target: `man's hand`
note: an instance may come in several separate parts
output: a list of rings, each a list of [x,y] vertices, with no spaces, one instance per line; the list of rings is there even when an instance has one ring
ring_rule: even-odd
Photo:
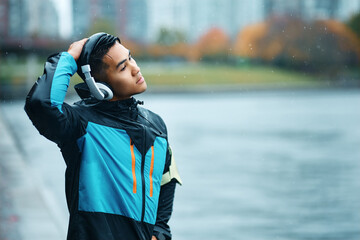
[[[153,235],[151,240],[156,240],[158,239],[154,236]]]
[[[72,55],[76,62],[80,56],[82,50],[85,43],[88,39],[89,38],[84,38],[84,39],[74,42],[69,46],[69,48],[67,52],[71,55]]]

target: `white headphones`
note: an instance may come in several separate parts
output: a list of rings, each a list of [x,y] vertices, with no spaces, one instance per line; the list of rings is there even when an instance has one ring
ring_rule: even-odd
[[[101,32],[93,35],[89,37],[89,38],[85,43],[79,58],[77,62],[78,68],[77,72],[79,75],[85,82],[89,89],[91,94],[98,100],[109,100],[113,98],[113,93],[109,86],[104,83],[98,82],[95,81],[91,74],[91,69],[89,63],[91,53],[96,46],[105,42],[116,39],[120,42],[120,39],[111,35],[106,33]]]
[[[89,88],[90,92],[96,99],[101,100],[109,100],[113,98],[113,93],[109,87],[102,83],[96,82],[95,83],[95,79],[92,77],[90,71],[91,73],[90,65],[88,64],[86,65],[81,66],[81,69],[83,73],[85,76],[85,81],[87,85]]]

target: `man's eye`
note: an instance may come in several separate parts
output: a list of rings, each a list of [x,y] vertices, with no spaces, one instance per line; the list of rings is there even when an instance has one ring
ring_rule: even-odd
[[[130,54],[129,59],[131,61],[133,59],[131,55]]]
[[[126,66],[126,65],[122,68],[121,68],[120,72],[121,71],[125,70]]]

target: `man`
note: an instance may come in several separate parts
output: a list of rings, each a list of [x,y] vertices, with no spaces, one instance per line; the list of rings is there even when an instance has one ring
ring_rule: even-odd
[[[148,87],[135,61],[131,56],[130,51],[123,46],[118,38],[106,33],[99,33],[71,44],[68,51],[50,56],[45,65],[44,73],[33,86],[26,99],[25,110],[39,132],[59,146],[67,166],[65,178],[67,204],[70,214],[67,240],[113,240],[172,239],[168,223],[172,210],[176,182],[181,183],[167,139],[167,129],[162,119],[154,113],[138,106],[139,102],[131,96],[144,92]],[[69,84],[70,78],[76,71],[87,82],[75,87],[83,100],[71,106],[63,102]]]

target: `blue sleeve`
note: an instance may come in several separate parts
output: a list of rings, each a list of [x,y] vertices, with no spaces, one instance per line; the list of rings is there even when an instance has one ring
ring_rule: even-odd
[[[56,107],[58,108],[61,113],[62,111],[61,107],[64,101],[65,97],[69,84],[71,76],[77,71],[77,66],[75,61],[73,57],[67,52],[62,52],[59,59],[57,65],[53,78],[50,93],[51,105]]]
[[[43,74],[35,83],[27,96],[25,106],[25,111],[33,123],[40,133],[50,140],[53,141],[59,145],[67,141],[74,140],[80,135],[82,130],[80,117],[76,111],[69,105],[63,102],[68,88],[71,76],[76,72],[77,66],[73,57],[67,52],[51,55],[46,61]]]

